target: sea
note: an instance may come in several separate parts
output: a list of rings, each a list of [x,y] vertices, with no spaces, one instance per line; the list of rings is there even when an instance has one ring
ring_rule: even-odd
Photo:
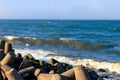
[[[48,61],[51,57],[52,58],[56,59],[61,62],[65,62],[75,66],[79,65],[83,65],[90,68],[96,69],[104,69],[108,71],[106,72],[98,72],[99,75],[108,75],[108,78],[103,79],[106,80],[120,80],[120,20],[0,20],[0,38],[3,39],[10,41],[13,45],[13,47],[15,51],[15,53],[21,53],[23,56],[27,54],[32,54],[36,59]]]

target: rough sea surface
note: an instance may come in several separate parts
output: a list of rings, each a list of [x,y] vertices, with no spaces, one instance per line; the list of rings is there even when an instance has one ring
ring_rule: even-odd
[[[33,55],[36,59],[48,60],[52,57],[62,62],[65,62],[74,65],[79,65],[81,64],[87,66],[91,68],[99,69],[102,68],[106,70],[108,70],[108,72],[100,74],[103,75],[101,74],[109,75],[109,78],[104,80],[120,80],[120,31],[120,21],[118,20],[0,20],[0,38],[8,40],[13,43],[13,48],[15,49],[16,53],[21,53],[24,55],[29,53]]]

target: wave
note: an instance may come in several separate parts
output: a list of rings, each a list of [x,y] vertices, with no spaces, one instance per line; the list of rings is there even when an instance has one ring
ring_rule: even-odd
[[[4,37],[0,37],[6,39],[7,40],[11,40],[18,39],[22,39],[22,38],[21,36],[21,38],[16,36],[2,36]],[[35,40],[36,38],[24,37],[23,38],[23,39],[31,39]]]
[[[98,69],[103,68],[101,69],[109,70],[111,72],[116,72],[120,74],[120,68],[119,70],[120,64],[119,62],[101,62],[90,59],[84,59],[80,60],[82,59],[77,59],[71,58],[60,56],[55,56],[54,58],[58,60],[59,61],[68,63],[75,66],[79,65],[83,65],[88,67],[91,68]],[[51,58],[53,57],[52,55]]]
[[[19,37],[13,36],[4,36],[3,38],[7,39],[8,40],[12,40]]]
[[[79,49],[84,50],[98,50],[102,49],[102,45],[100,44],[95,44],[88,41],[82,40],[77,40],[70,38],[56,38],[50,39],[46,38],[46,39],[33,38],[27,37],[23,37],[9,36],[5,36],[1,38],[4,39],[16,44],[26,44],[30,46],[36,45],[39,46],[48,44],[49,45],[61,45],[70,47]]]
[[[24,49],[15,49],[16,53],[21,53],[23,55],[29,54],[27,53],[34,55],[32,56],[36,58],[36,59],[48,61],[49,59],[53,58],[61,62],[69,63],[70,64],[75,66],[79,65],[83,65],[90,68],[98,69],[103,68],[101,69],[109,70],[111,72],[116,72],[120,74],[120,63],[118,62],[102,62],[90,59],[83,59],[77,58],[79,59],[75,58],[71,58],[63,56],[55,55],[58,54],[51,51],[44,50],[40,49],[38,50]]]
[[[119,46],[111,48],[110,50],[107,50],[107,52],[112,53],[116,53],[120,54],[120,44]]]

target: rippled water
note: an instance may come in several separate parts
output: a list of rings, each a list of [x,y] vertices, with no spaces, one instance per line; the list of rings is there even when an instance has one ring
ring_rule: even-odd
[[[48,57],[49,56],[51,56],[57,58],[55,56],[59,57],[58,60],[60,60],[65,57],[71,60],[71,58],[75,60],[76,61],[71,63],[73,64],[74,63],[80,64],[78,63],[82,62],[86,64],[90,62],[92,63],[90,64],[96,68],[100,68],[101,65],[105,65],[101,67],[113,71],[120,73],[120,70],[119,72],[118,67],[120,67],[120,21],[118,20],[71,20],[0,20],[0,38],[8,40],[12,42],[13,44],[13,46],[16,50],[16,52],[20,52],[26,54],[21,50],[25,50],[25,52],[37,55],[41,55],[41,53]],[[42,58],[37,56],[36,56],[36,58]],[[33,50],[32,52],[30,51]],[[86,60],[88,61],[83,61]]]

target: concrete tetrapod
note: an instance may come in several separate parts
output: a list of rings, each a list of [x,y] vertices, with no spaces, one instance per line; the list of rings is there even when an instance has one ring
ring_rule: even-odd
[[[14,65],[15,54],[13,52],[9,52],[9,54],[8,52],[6,56],[5,56],[1,62],[1,65],[5,65],[6,64],[12,66]]]
[[[41,69],[36,69],[34,72],[34,76],[37,77],[39,77],[37,76],[41,73]]]
[[[82,66],[78,66],[80,67],[75,67],[74,70],[76,80],[92,80],[89,75],[87,71],[88,70],[84,70],[86,69]]]
[[[5,57],[4,50],[3,49],[0,49],[0,61],[3,61],[1,60]]]
[[[21,69],[18,73],[26,80],[31,80],[35,78],[34,73],[35,69],[36,68],[32,66],[27,68]]]
[[[4,49],[5,45],[5,41],[0,39],[0,49]]]
[[[19,67],[19,69],[22,69],[27,68],[32,66],[32,65],[28,59],[23,59]]]
[[[22,69],[18,72],[19,74],[23,75],[27,73],[34,73],[35,69],[33,66],[30,67]]]
[[[74,68],[73,70],[73,68],[69,70],[62,73],[61,75],[66,77],[70,80],[75,80]]]
[[[51,80],[51,79],[53,75],[54,74],[45,74],[41,73],[37,78],[37,80]]]
[[[38,76],[37,80],[69,80],[67,78],[59,74],[46,74],[42,73]]]
[[[12,52],[13,52],[12,45],[11,43],[7,42],[5,42],[4,54],[5,53],[6,54],[11,51]]]
[[[1,68],[4,72],[5,73],[8,80],[24,80],[21,76],[15,69],[10,67],[11,66],[6,65],[2,65]]]

